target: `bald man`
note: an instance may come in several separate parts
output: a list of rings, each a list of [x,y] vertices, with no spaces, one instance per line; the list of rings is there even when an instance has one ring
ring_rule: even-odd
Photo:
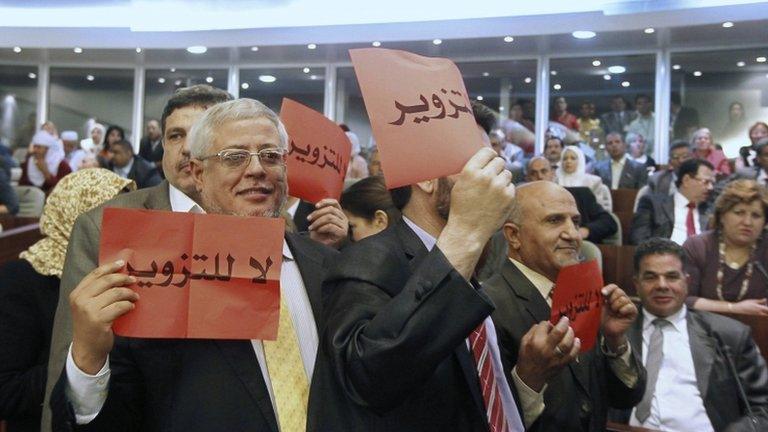
[[[522,408],[526,431],[602,431],[605,427],[608,406],[633,407],[642,397],[645,386],[645,371],[627,343],[626,333],[639,312],[622,290],[614,284],[603,287],[605,302],[600,330],[601,336],[595,348],[580,355],[581,342],[575,335],[566,317],[554,325],[550,324],[551,292],[560,269],[578,262],[582,239],[579,233],[580,216],[573,196],[563,187],[547,181],[537,181],[520,187],[509,219],[502,228],[509,247],[508,258],[500,272],[484,283],[484,288],[497,307],[492,316],[497,332],[504,369],[511,371],[507,378]]]

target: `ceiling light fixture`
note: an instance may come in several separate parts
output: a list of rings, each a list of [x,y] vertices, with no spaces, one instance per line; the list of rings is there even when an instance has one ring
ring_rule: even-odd
[[[214,79],[213,77],[209,76],[205,78],[205,81],[210,84],[211,83],[213,83]]]
[[[595,60],[592,61],[592,65],[595,67],[601,66],[601,64],[602,64],[600,60],[595,59]]]
[[[530,84],[532,82],[532,78],[530,77],[526,77],[524,80],[524,81],[526,84]]]
[[[18,46],[14,46],[16,47],[13,47],[13,51],[14,53],[18,53],[22,52],[22,48]]]
[[[701,71],[695,71],[694,70],[693,75],[697,77],[701,77],[703,75]]]
[[[166,81],[167,80],[163,77],[159,77],[157,81],[159,82],[157,83],[164,84]]]
[[[170,72],[172,73],[176,72],[176,68],[170,68]]]
[[[27,76],[31,79],[35,79],[37,76],[34,72],[30,72]]]
[[[620,74],[626,72],[626,68],[624,66],[618,65],[608,66],[608,71],[613,74]]]
[[[489,72],[483,72],[482,75],[483,77],[487,77],[491,75],[490,74]]]
[[[559,84],[554,84],[553,87],[554,90],[560,90],[562,88],[561,84],[557,83]]]
[[[590,39],[595,37],[596,33],[592,31],[584,30],[580,30],[572,32],[572,36],[577,39]]]
[[[174,85],[177,86],[181,86],[182,82],[182,80],[181,79],[177,79],[176,81],[175,79]]]
[[[655,33],[655,29],[650,27],[649,28],[645,28],[644,31],[645,34],[651,34]]]
[[[195,54],[203,54],[207,52],[207,47],[203,46],[191,46],[185,49],[190,53]]]
[[[760,56],[755,59],[756,62],[761,63],[765,63],[767,59],[766,58],[765,56]]]
[[[625,87],[630,87],[630,82],[628,81],[623,81],[621,84],[621,86],[627,88]]]
[[[556,76],[558,72],[555,70],[551,70],[550,73],[552,76]]]
[[[250,49],[253,52],[259,51],[259,47],[257,46],[251,46]]]
[[[86,78],[86,80],[91,82],[95,80],[95,77],[92,75],[87,75]]]
[[[734,23],[729,21],[725,21],[727,22],[723,22],[722,25],[723,28],[730,28],[734,27]]]
[[[743,67],[747,64],[743,61],[739,61],[736,63],[737,67]]]
[[[83,49],[79,47],[75,47],[73,50],[73,52],[79,54],[83,52]]]
[[[304,67],[302,71],[306,74],[310,72],[310,68],[308,67]]]
[[[307,49],[312,50],[316,49],[317,47],[318,46],[314,43],[311,43],[307,45]]]
[[[248,82],[243,82],[241,85],[241,89],[245,90],[249,89],[250,86]]]
[[[611,80],[612,76],[609,74],[604,74],[603,77],[604,80]]]
[[[478,95],[476,98],[476,100],[481,101],[485,100],[483,99],[485,98],[481,95]]]
[[[270,75],[261,75],[258,77],[259,81],[266,83],[272,83],[276,81],[278,79],[274,76]]]
[[[503,39],[504,42],[509,43],[513,42],[514,41],[514,37],[510,36],[505,36]]]
[[[433,39],[432,43],[435,45],[439,45],[442,44],[442,40],[440,39]]]
[[[681,69],[681,65],[677,64],[676,64],[672,66],[672,69],[675,70],[679,70]]]
[[[381,42],[379,41],[374,41],[373,43],[372,41],[372,46],[376,47],[380,47],[381,46]]]
[[[310,76],[310,79],[313,80],[317,80],[318,78],[318,76],[313,74],[313,75]]]
[[[138,47],[135,49],[136,53],[140,53],[142,52],[142,48]]]

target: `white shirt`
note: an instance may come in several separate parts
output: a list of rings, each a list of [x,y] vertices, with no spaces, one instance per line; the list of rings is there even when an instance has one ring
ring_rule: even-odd
[[[118,167],[113,167],[113,172],[123,178],[127,178],[134,163],[134,158],[132,157],[127,164],[123,167],[122,168]]]
[[[643,427],[661,431],[700,432],[714,431],[712,425],[707,415],[697,382],[690,344],[686,318],[687,310],[685,305],[676,313],[666,318],[672,324],[662,327],[663,341],[663,357],[651,405],[650,415],[642,425],[637,419],[634,408],[631,414],[630,425]],[[652,323],[654,319],[658,318],[643,308],[643,339],[642,362],[646,365],[650,340],[655,327]]]
[[[612,174],[611,181],[612,181],[611,188],[614,190],[619,188],[619,184],[621,177],[622,172],[627,160],[627,156],[625,153],[619,161],[611,160],[610,164],[611,166],[611,176]]]
[[[281,291],[285,298],[298,339],[301,358],[309,382],[311,382],[318,345],[318,335],[315,321],[307,293],[297,265],[285,240],[283,246],[283,260],[280,277]],[[107,397],[110,372],[108,359],[103,368],[95,375],[90,375],[83,372],[75,365],[70,347],[66,367],[68,382],[66,393],[73,407],[77,424],[86,424],[93,420],[99,413]],[[182,192],[169,184],[169,195],[172,211],[179,212],[204,213],[201,207]],[[265,358],[262,340],[251,340],[276,416],[278,415]]]
[[[502,365],[495,328],[492,320],[489,315],[483,323],[486,329],[489,352],[492,358],[492,365],[497,387],[501,396],[504,413],[508,423],[510,430],[516,430],[515,424],[522,426],[522,418],[518,411]],[[431,251],[436,245],[437,239],[421,228],[408,218],[403,216],[404,221],[416,234],[420,239],[426,248]],[[466,339],[467,349],[470,347],[469,339]],[[470,286],[469,289],[475,289]]]
[[[674,198],[674,223],[672,235],[670,239],[681,246],[686,240],[688,238],[686,224],[688,213],[688,206],[689,200],[683,195],[679,191],[675,191],[673,196]],[[696,234],[701,233],[698,208],[694,208],[693,211],[694,223]]]
[[[768,174],[765,169],[761,169],[756,179],[757,183],[764,186],[768,185],[766,182],[768,179]]]

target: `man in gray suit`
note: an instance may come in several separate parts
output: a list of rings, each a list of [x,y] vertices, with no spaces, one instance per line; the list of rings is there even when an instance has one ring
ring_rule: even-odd
[[[708,225],[707,208],[708,197],[713,188],[715,178],[712,165],[707,161],[699,159],[690,159],[682,164],[678,170],[676,184],[677,190],[673,195],[659,194],[644,195],[640,200],[632,222],[630,236],[630,243],[636,245],[653,237],[660,237],[670,239],[681,245],[688,237],[701,233],[706,230]]]
[[[675,182],[676,180],[676,172],[679,168],[681,164],[692,157],[689,143],[684,140],[677,140],[670,145],[670,153],[668,167],[667,169],[658,171],[649,177],[648,182],[648,193],[673,194],[676,190]]]
[[[658,238],[649,240],[638,247],[634,257],[635,284],[642,303],[642,312],[627,333],[633,351],[640,354],[647,371],[648,379],[643,399],[634,409],[612,412],[611,419],[656,430],[697,431],[748,431],[767,430],[768,424],[765,411],[768,407],[768,370],[747,326],[729,318],[713,313],[688,309],[684,303],[688,292],[683,263],[686,258],[683,249],[672,241]],[[746,402],[739,396],[739,380],[745,391]],[[756,416],[750,419],[747,403]],[[734,362],[735,371],[730,369],[729,362]]]
[[[637,117],[637,113],[632,111],[627,111],[627,101],[621,96],[616,96],[612,98],[610,103],[611,111],[602,115],[601,118],[601,123],[605,132],[608,133],[624,133],[628,125]]]
[[[647,171],[644,165],[633,161],[627,157],[626,150],[626,144],[620,133],[611,133],[606,136],[606,150],[610,158],[596,163],[594,167],[594,173],[601,177],[604,184],[613,190],[621,188],[624,189],[639,189],[647,183]]]

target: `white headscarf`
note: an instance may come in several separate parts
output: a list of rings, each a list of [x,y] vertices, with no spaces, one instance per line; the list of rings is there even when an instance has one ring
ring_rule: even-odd
[[[560,161],[557,169],[556,170],[556,176],[560,185],[566,187],[574,187],[585,186],[587,185],[586,160],[584,153],[577,146],[565,146],[561,154]],[[570,174],[566,173],[563,168],[563,162],[566,152],[573,152],[577,157],[577,166],[575,171]]]
[[[49,173],[55,176],[58,172],[58,168],[61,161],[65,158],[65,154],[62,143],[52,135],[45,131],[38,131],[33,137],[32,144],[47,147],[48,149],[45,156],[45,160]],[[45,183],[45,176],[35,163],[34,156],[28,158],[27,167],[27,176],[30,182],[34,185],[40,187]]]
[[[102,124],[98,123],[94,123],[88,130],[88,138],[81,140],[80,145],[82,149],[90,153],[95,154],[99,153],[103,147],[103,144],[106,138],[105,134],[106,130]],[[95,129],[100,129],[102,138],[100,142],[95,143],[92,138],[92,131]]]

